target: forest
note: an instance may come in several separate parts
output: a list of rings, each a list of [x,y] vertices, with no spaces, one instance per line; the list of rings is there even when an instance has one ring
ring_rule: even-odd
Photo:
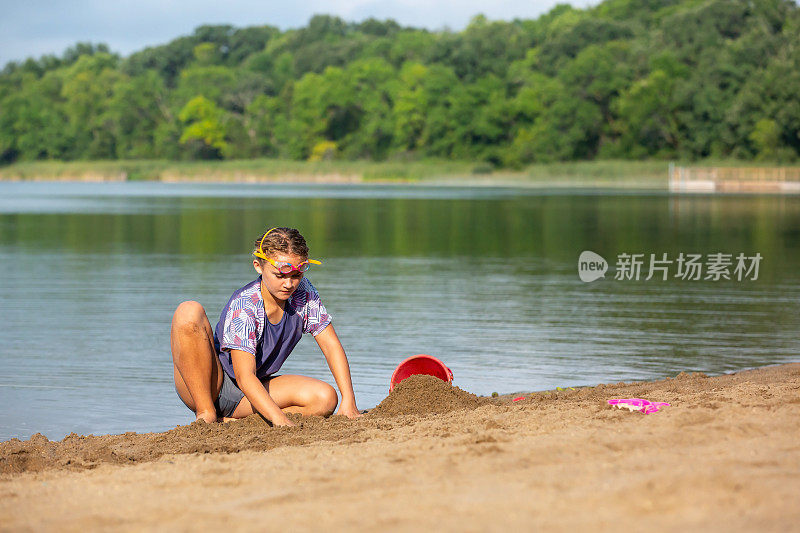
[[[103,44],[78,43],[61,54],[8,63],[0,73],[0,165],[26,161],[283,159],[303,161],[345,160],[422,161],[429,158],[485,162],[493,167],[515,168],[558,161],[726,158],[780,163],[796,161],[800,154],[800,11],[791,0],[608,0],[584,10],[561,4],[534,20],[491,20],[477,14],[463,31],[417,29],[374,19],[351,23],[333,16],[315,15],[304,27],[284,31],[269,25],[238,28],[227,25],[202,26],[189,35],[121,57]]]

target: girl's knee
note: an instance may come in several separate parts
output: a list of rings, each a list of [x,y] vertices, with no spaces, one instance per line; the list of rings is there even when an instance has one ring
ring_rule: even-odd
[[[199,302],[193,301],[184,301],[176,309],[173,316],[173,326],[180,328],[194,329],[202,327],[205,315],[205,311],[203,307]]]
[[[334,412],[338,404],[338,396],[335,389],[327,383],[321,386],[317,392],[317,404],[319,412],[318,414],[322,416],[329,416]]]

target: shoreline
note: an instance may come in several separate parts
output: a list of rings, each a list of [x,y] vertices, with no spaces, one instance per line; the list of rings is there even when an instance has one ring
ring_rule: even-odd
[[[133,431],[125,431],[121,433],[93,433],[86,435],[70,432],[60,438],[50,438],[38,431],[28,436],[8,437],[0,440],[0,449],[1,451],[3,445],[13,442],[25,443],[35,439],[39,442],[54,443],[60,443],[66,439],[83,438],[102,439],[108,437],[155,435],[162,435],[177,429],[192,426],[191,422],[183,425],[179,424],[172,429],[139,432]],[[602,383],[595,385],[567,385],[552,390],[518,391],[502,393],[493,393],[487,396],[473,395],[480,399],[495,402],[500,405],[513,403],[513,399],[521,397],[535,397],[539,395],[545,395],[563,393],[570,391],[587,390],[608,386],[607,384]],[[752,367],[747,367],[729,371],[722,374],[708,374],[704,372],[687,372],[711,378],[734,375],[743,372],[782,367],[786,365],[800,364],[800,359],[798,362],[784,363],[774,363]],[[674,378],[661,378],[657,379],[645,379],[626,382],[620,382],[611,385],[624,385],[628,386],[651,383],[657,383]],[[268,423],[263,420],[256,420],[255,416],[246,422],[259,427],[268,427]],[[0,451],[0,475],[6,474],[3,453]],[[364,413],[374,410],[379,406],[363,409]],[[292,415],[297,420],[303,420],[303,418]],[[328,417],[332,420],[339,417]],[[686,374],[683,370],[679,375]]]
[[[550,390],[505,393],[494,396],[478,396],[453,386],[451,388],[484,404],[499,407],[515,405],[514,399],[525,397],[525,402],[517,405],[525,405],[530,401],[540,402],[544,399],[555,399],[564,400],[585,395],[586,391],[644,389],[688,377],[712,380],[759,372],[780,371],[797,366],[797,373],[800,377],[800,361],[789,363],[778,363],[740,369],[722,374],[710,376],[702,372],[681,372],[673,378],[613,383],[608,384],[602,383],[592,386],[568,386]],[[161,436],[177,431],[200,426],[194,423],[178,425],[173,429],[160,432],[137,433],[132,431],[117,434],[83,435],[72,432],[61,439],[52,440],[38,432],[27,439],[13,438],[0,441],[0,476],[11,473],[8,464],[8,456],[4,448],[11,444],[40,443],[56,445],[75,440]],[[210,427],[226,427],[254,429],[259,432],[265,430],[283,431],[279,428],[274,428],[264,419],[255,414],[230,423],[211,424]],[[296,422],[302,422],[305,427],[318,428],[327,423],[335,423],[338,427],[349,422],[342,417],[333,416],[326,419],[319,417],[305,417],[298,415],[289,415]],[[442,411],[430,405],[416,405],[414,399],[404,398],[397,401],[415,405],[406,406],[412,413],[393,412],[389,415],[414,414],[419,416],[434,415]],[[466,406],[450,405],[445,411],[474,408],[473,401],[469,399]],[[382,409],[381,404],[367,410],[367,414],[375,414]],[[185,435],[191,438],[210,434],[202,431]],[[34,468],[35,472],[49,468]],[[431,393],[423,390],[419,394]],[[387,396],[383,403],[391,399]],[[382,417],[386,416],[385,408]]]
[[[564,162],[532,165],[518,170],[495,168],[485,163],[470,161],[429,160],[415,161],[330,161],[316,162],[258,159],[253,160],[199,161],[122,160],[116,161],[41,161],[21,162],[0,168],[0,181],[67,181],[94,183],[111,182],[216,183],[249,183],[380,184],[435,185],[439,186],[591,188],[599,187],[668,190],[668,161],[625,161],[615,160]]]
[[[478,397],[436,380],[401,389],[402,383],[371,413],[359,419],[302,417],[302,428],[273,428],[254,416],[231,424],[192,424],[161,433],[89,437],[72,435],[55,444],[41,437],[0,443],[0,512],[6,529],[156,528],[229,527],[239,530],[255,529],[268,516],[279,514],[301,531],[323,527],[403,530],[429,526],[448,530],[547,527],[602,530],[641,529],[645,524],[658,530],[707,529],[714,531],[780,531],[794,528],[800,516],[795,500],[800,488],[800,363],[787,363],[711,377],[692,372],[657,381],[610,384],[525,394],[524,400]],[[607,399],[632,397],[672,404],[650,415],[609,407]]]
[[[170,180],[124,181],[65,179],[34,179],[16,180],[0,178],[0,186],[4,183],[50,183],[73,184],[132,184],[197,185],[312,185],[336,187],[341,186],[388,187],[398,186],[442,188],[483,188],[570,191],[594,191],[611,190],[623,192],[643,192],[670,193],[668,183],[664,183],[644,180],[640,181],[611,181],[589,180],[557,181],[536,181],[521,179],[515,180],[462,178],[411,180],[392,179],[388,180],[375,179],[371,180],[341,180],[334,176],[325,175],[304,177],[300,176],[245,180],[196,180],[191,178]]]
[[[350,183],[462,183],[472,185],[494,184],[566,186],[601,184],[623,186],[633,185],[669,189],[670,178],[682,168],[710,175],[720,169],[732,172],[739,177],[752,173],[754,179],[764,179],[763,173],[772,169],[781,175],[798,172],[798,166],[765,161],[745,161],[729,159],[709,159],[696,161],[638,160],[602,160],[537,163],[518,169],[496,167],[481,161],[425,159],[421,160],[357,161],[336,160],[315,162],[277,159],[242,159],[238,160],[179,161],[165,160],[22,161],[0,167],[0,181],[152,182],[229,183],[322,183],[327,184]]]

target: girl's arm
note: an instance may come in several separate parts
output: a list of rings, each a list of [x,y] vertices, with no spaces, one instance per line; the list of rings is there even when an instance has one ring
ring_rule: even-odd
[[[361,416],[356,406],[349,365],[345,352],[332,325],[330,323],[325,329],[314,337],[324,355],[341,394],[342,399],[337,413],[352,418]]]
[[[295,426],[271,397],[262,383],[255,374],[256,370],[255,358],[252,354],[238,350],[231,350],[231,358],[234,372],[239,387],[250,402],[254,410],[261,414],[276,426]]]

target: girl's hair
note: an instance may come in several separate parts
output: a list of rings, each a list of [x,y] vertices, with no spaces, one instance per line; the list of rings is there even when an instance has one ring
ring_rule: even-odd
[[[269,257],[279,253],[295,255],[299,256],[303,258],[308,258],[309,252],[305,239],[297,229],[285,227],[276,227],[262,234],[255,240],[254,247],[254,252],[260,251]],[[263,259],[258,258],[259,262],[263,263]]]

